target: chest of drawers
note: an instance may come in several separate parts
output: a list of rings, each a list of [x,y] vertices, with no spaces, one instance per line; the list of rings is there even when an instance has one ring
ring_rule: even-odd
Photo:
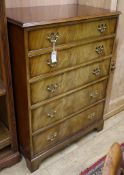
[[[41,161],[57,151],[75,141],[94,129],[101,130],[103,127],[103,116],[107,85],[110,72],[113,50],[119,13],[107,10],[90,7],[73,5],[68,5],[64,6],[42,7],[8,9],[8,26],[11,55],[11,60],[13,76],[13,81],[15,101],[15,105],[18,124],[19,141],[21,149],[27,161],[28,168],[32,171],[34,171],[38,168]],[[56,50],[57,52],[57,58],[53,57],[51,59],[51,53]]]

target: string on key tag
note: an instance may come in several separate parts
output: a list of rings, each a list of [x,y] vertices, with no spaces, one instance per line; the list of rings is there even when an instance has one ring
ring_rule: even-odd
[[[57,63],[57,52],[55,48],[55,43],[53,43],[53,50],[51,54],[51,62],[53,63]]]

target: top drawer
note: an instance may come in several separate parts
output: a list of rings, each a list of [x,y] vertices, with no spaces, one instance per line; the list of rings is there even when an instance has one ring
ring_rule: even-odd
[[[29,31],[28,46],[30,51],[33,50],[37,50],[39,49],[51,47],[52,45],[48,39],[48,35],[52,33],[58,33],[59,35],[57,42],[57,46],[58,45],[70,42],[78,41],[86,38],[102,36],[107,35],[114,33],[115,33],[116,28],[117,18],[110,18],[108,19],[100,19],[95,21],[87,22],[81,22],[77,24],[75,24],[64,26],[59,26],[59,24],[58,23],[57,27],[52,27],[40,29]]]

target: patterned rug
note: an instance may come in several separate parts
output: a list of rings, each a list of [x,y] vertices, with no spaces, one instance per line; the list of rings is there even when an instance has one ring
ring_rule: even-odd
[[[106,156],[103,157],[91,166],[79,174],[82,175],[102,175],[102,170]],[[123,153],[123,158],[124,156],[124,142],[121,146]]]

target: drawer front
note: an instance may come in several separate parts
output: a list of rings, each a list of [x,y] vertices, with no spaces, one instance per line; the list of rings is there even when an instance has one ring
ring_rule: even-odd
[[[64,26],[63,27],[58,24],[57,27],[46,28],[44,29],[39,29],[31,31],[29,31],[29,41],[28,46],[30,51],[33,50],[38,50],[38,49],[51,47],[52,44],[51,43],[48,38],[48,36],[52,33],[58,33],[59,35],[57,42],[57,45],[81,40],[87,38],[93,37],[102,36],[114,33],[116,28],[117,18],[112,18],[110,19],[101,19],[97,21],[89,22],[83,22],[79,24],[76,24]]]
[[[59,99],[61,100],[56,100],[43,106],[36,109],[32,110],[31,114],[32,116],[32,130],[33,132],[37,131],[37,130],[42,128],[50,124],[54,123],[54,122],[59,120],[63,118],[63,105],[64,107],[63,101],[64,103],[63,99]]]
[[[30,58],[29,64],[30,70],[30,76],[31,78],[42,74],[49,73],[62,69],[85,63],[92,60],[97,58],[101,58],[101,56],[107,56],[111,54],[112,54],[113,42],[115,41],[112,39],[108,39],[110,40],[106,40],[99,42],[97,42],[85,45],[75,47],[63,50],[58,51],[57,56],[58,61],[56,65],[55,62],[53,65],[51,62],[51,53],[41,55],[41,56],[34,57]],[[103,51],[102,53],[96,52],[99,47],[100,49],[100,46],[103,46]]]
[[[31,100],[32,104],[34,104],[40,101],[51,98],[55,96],[66,92],[74,89],[80,86],[82,86],[84,85],[100,78],[108,75],[109,74],[110,60],[111,59],[106,59],[106,60],[84,67],[79,68],[69,72],[65,72],[64,74],[59,75],[52,78],[48,78],[31,84]]]
[[[78,132],[81,130],[94,122],[99,119],[102,119],[103,111],[104,107],[104,103],[101,103],[89,109],[88,110],[81,113],[69,119],[63,123],[59,124],[60,125],[53,127],[55,128],[50,129],[47,131],[37,135],[33,137],[33,144],[34,154],[37,154],[41,152],[50,148],[56,144],[62,140],[60,139],[64,139],[67,137],[71,136],[77,132]]]
[[[58,126],[57,126],[53,128],[48,130],[47,131],[43,133],[33,137],[33,146],[34,154],[37,154],[41,152],[46,149],[46,150],[51,147],[55,145],[60,139],[60,133],[59,135],[60,131],[60,127]]]
[[[85,111],[82,113],[81,113],[75,117],[72,118],[63,123],[62,127],[61,128],[61,132],[60,137],[64,138],[70,136],[79,131],[83,128],[85,128],[89,125],[96,121],[96,120],[103,119],[104,103],[101,103],[96,106],[91,108],[86,111]]]
[[[96,102],[105,98],[105,94],[106,90],[107,80],[104,81],[89,87],[76,92],[60,99],[56,100],[36,109],[32,110],[32,128],[33,132],[37,131],[37,130],[42,128],[50,124],[54,123],[54,122],[63,118],[65,118],[72,114],[77,112],[83,108],[95,103]],[[47,115],[50,113],[50,116]]]

